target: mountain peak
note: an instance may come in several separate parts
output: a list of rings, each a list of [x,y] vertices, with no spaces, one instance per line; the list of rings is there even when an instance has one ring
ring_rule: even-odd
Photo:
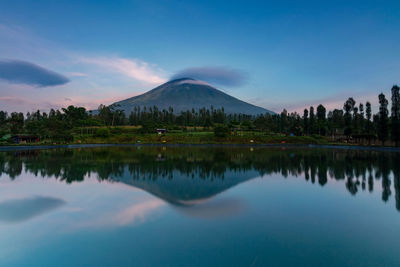
[[[135,107],[150,107],[157,106],[160,110],[172,107],[176,113],[193,109],[198,110],[202,108],[210,109],[212,105],[216,109],[223,107],[226,113],[238,113],[252,115],[263,114],[267,113],[274,114],[271,111],[245,102],[231,96],[215,88],[207,82],[187,77],[176,79],[167,82],[141,95],[130,98],[115,103],[112,105],[117,105],[128,115],[133,111]]]

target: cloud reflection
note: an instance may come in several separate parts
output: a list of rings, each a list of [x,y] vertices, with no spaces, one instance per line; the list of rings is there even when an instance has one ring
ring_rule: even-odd
[[[138,221],[140,222],[144,222],[148,214],[164,205],[166,203],[157,199],[153,199],[145,202],[132,205],[129,207],[123,210],[116,215],[114,220],[116,224],[121,225],[127,225]]]
[[[56,209],[60,207],[65,204],[65,201],[61,199],[50,197],[37,196],[30,198],[8,200],[0,203],[0,221],[8,223],[17,223],[25,221],[33,218]]]

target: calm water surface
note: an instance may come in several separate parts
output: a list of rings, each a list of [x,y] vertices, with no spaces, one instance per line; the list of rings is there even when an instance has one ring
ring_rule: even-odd
[[[99,147],[95,148],[16,151],[0,152],[0,266],[267,266],[400,266],[400,153],[355,150],[291,148],[134,147]]]

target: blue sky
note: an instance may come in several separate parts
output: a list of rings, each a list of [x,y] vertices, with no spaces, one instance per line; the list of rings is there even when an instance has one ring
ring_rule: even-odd
[[[94,108],[101,103],[108,104],[149,90],[183,70],[196,68],[238,73],[245,78],[240,84],[222,83],[214,86],[236,97],[275,111],[288,110],[301,110],[307,106],[322,103],[329,108],[341,107],[347,97],[352,96],[359,101],[377,103],[377,95],[382,91],[389,94],[391,86],[400,82],[400,1],[290,1],[34,1],[2,0],[0,4],[0,71],[9,64],[16,68],[20,62],[25,68],[29,66],[44,79],[50,74],[58,75],[59,84],[29,79],[15,80],[0,72],[0,108],[10,111],[57,108],[71,104]]]

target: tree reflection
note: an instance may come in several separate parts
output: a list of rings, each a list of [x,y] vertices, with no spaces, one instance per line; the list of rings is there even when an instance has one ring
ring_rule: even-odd
[[[303,148],[290,148],[282,149],[278,147],[271,148],[225,147],[142,147],[133,147],[103,147],[79,149],[63,149],[41,150],[32,153],[0,152],[0,174],[6,174],[13,180],[25,171],[41,177],[54,177],[67,183],[83,181],[87,177],[94,176],[101,180],[107,180],[111,181],[121,179],[127,175],[133,181],[155,181],[159,179],[172,180],[177,173],[184,176],[188,179],[201,179],[210,182],[217,181],[224,181],[229,173],[243,173],[255,170],[260,176],[279,174],[284,177],[298,176],[304,177],[305,181],[324,186],[331,180],[343,181],[344,186],[350,194],[355,195],[360,191],[374,191],[374,182],[380,180],[379,184],[382,191],[382,199],[385,203],[390,199],[393,189],[396,209],[400,211],[400,153],[392,152],[382,152],[370,150],[358,150]]]

